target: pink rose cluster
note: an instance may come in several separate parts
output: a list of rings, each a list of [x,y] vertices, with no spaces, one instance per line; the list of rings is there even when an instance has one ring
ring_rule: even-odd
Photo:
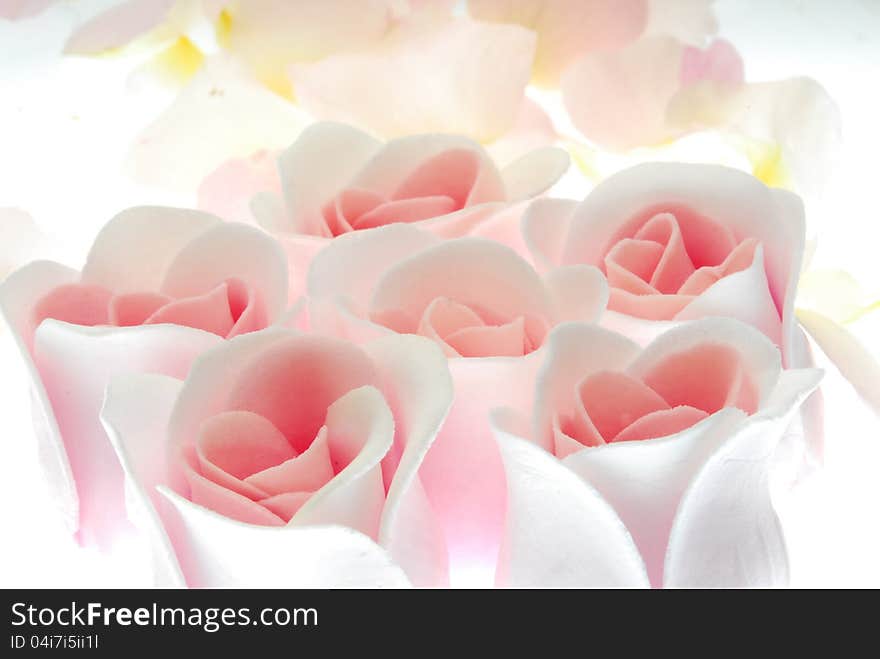
[[[798,198],[733,169],[709,165],[645,164],[612,176],[580,202],[539,196],[565,171],[565,153],[542,147],[514,170],[499,169],[479,144],[455,135],[418,135],[382,142],[344,124],[318,123],[280,154],[265,155],[264,176],[237,177],[235,165],[206,182],[201,193],[216,208],[248,209],[247,223],[227,221],[205,211],[143,206],[121,212],[100,231],[80,273],[49,261],[36,261],[11,274],[0,288],[0,305],[30,372],[39,452],[63,515],[82,544],[108,549],[130,536],[150,545],[156,582],[163,585],[329,587],[487,585],[510,586],[769,586],[787,583],[786,546],[769,493],[785,441],[810,462],[821,458],[821,437],[811,420],[819,378],[793,314],[793,295],[804,249],[804,212]]]

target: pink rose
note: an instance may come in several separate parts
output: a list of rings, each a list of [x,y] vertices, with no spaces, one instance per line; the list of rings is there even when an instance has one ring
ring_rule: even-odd
[[[272,328],[230,340],[198,357],[185,381],[161,375],[128,375],[112,380],[101,415],[133,490],[129,513],[141,522],[152,544],[161,583],[196,586],[347,587],[419,585],[438,586],[448,583],[446,548],[416,473],[451,404],[452,390],[444,356],[434,344],[420,337],[391,336],[360,346],[337,339]]]
[[[595,188],[583,202],[545,199],[533,202],[522,219],[523,238],[539,270],[570,264],[590,264],[604,271],[610,287],[609,311],[602,322],[644,343],[677,322],[709,316],[730,316],[757,327],[782,349],[785,364],[790,365],[800,347],[792,307],[805,244],[804,211],[800,199],[787,191],[769,188],[750,175],[721,166],[668,163],[639,165],[614,175]]]
[[[787,583],[788,567],[785,544],[768,489],[770,460],[802,401],[816,388],[822,373],[814,369],[782,370],[779,351],[761,333],[732,319],[704,319],[674,328],[643,349],[622,336],[594,326],[567,324],[552,331],[537,381],[533,407],[497,410],[492,419],[504,464],[508,492],[505,532],[496,581],[505,586],[769,586]]]
[[[527,406],[533,391],[534,375],[549,332],[559,321],[596,319],[606,303],[606,283],[596,268],[578,265],[553,269],[542,277],[508,247],[481,238],[467,237],[444,241],[412,226],[395,225],[364,232],[353,232],[336,239],[315,258],[308,276],[309,314],[313,328],[361,342],[394,334],[419,334],[435,341],[448,356],[455,392],[455,404],[421,470],[426,491],[442,522],[449,546],[453,584],[466,577],[472,582],[494,569],[504,507],[504,485],[500,459],[487,422],[489,409],[501,405]]]
[[[447,135],[416,135],[383,143],[348,125],[325,122],[310,126],[292,146],[277,157],[277,171],[264,153],[227,163],[204,181],[199,191],[200,207],[227,217],[241,220],[247,199],[258,223],[278,238],[287,251],[291,269],[291,285],[300,280],[314,255],[337,236],[395,223],[415,224],[442,237],[462,236],[511,202],[530,198],[549,188],[567,169],[568,157],[562,150],[550,147],[534,150],[500,171],[480,144],[462,137]]]
[[[125,210],[109,222],[97,236],[81,273],[49,261],[36,261],[12,274],[0,287],[0,308],[13,331],[32,377],[39,450],[50,484],[72,531],[78,531],[81,543],[107,547],[128,529],[123,508],[122,472],[97,418],[106,384],[112,375],[127,372],[154,372],[183,378],[196,355],[227,337],[258,330],[278,320],[287,305],[287,267],[282,249],[269,237],[252,227],[222,222],[218,218],[196,211],[167,208],[140,207]]]

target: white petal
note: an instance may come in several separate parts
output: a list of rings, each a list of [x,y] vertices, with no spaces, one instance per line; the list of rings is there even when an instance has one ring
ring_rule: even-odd
[[[389,265],[440,242],[432,235],[407,225],[397,224],[366,231],[349,233],[336,239],[314,258],[308,276],[308,298],[330,300],[341,297],[346,298],[360,314],[365,314],[370,297],[377,282]]]
[[[281,246],[266,233],[253,227],[237,223],[222,223],[202,233],[182,247],[167,267],[160,291],[172,297],[179,298],[201,294],[230,277],[238,277],[253,286],[261,295],[270,319],[277,318],[288,304],[288,277],[287,258]]]
[[[310,588],[348,588],[405,587],[410,584],[401,569],[392,562],[386,552],[367,537],[351,529],[333,526],[301,527],[274,527],[250,525],[235,521],[193,503],[171,490],[160,486],[159,490],[170,502],[167,524],[176,529],[178,557],[188,584],[193,587]]]
[[[597,320],[606,308],[609,295],[608,284],[603,274],[597,268],[590,266],[574,265],[555,268],[546,275],[545,280],[555,308],[555,322],[576,321],[592,322]]]
[[[670,531],[682,495],[695,475],[705,462],[746,417],[740,410],[728,408],[677,434],[655,439],[607,444],[601,447],[587,448],[572,454],[563,460],[564,464],[596,489],[613,508],[629,530],[643,558],[652,585],[657,587],[663,584],[663,563]]]
[[[158,493],[156,487],[168,482],[167,425],[171,410],[182,386],[181,380],[166,376],[147,374],[131,374],[114,377],[108,385],[100,414],[101,420],[125,474],[126,506],[128,517],[149,541],[153,556],[155,585],[161,587],[179,587],[185,584],[162,514],[168,504]]]
[[[714,0],[649,0],[648,22],[645,28],[645,35],[671,36],[691,45],[698,47],[704,46],[707,38],[716,33],[718,29],[718,21],[714,14],[713,7]]]
[[[40,464],[44,471],[50,492],[63,520],[71,532],[77,531],[79,518],[78,501],[73,474],[64,446],[53,410],[40,376],[32,357],[34,327],[30,316],[34,302],[57,286],[75,282],[80,278],[76,271],[56,263],[45,261],[35,261],[11,274],[0,286],[0,311],[9,327],[30,379],[33,418]]]
[[[308,127],[292,145],[280,154],[279,163],[282,186],[287,207],[285,224],[276,229],[317,234],[321,211],[324,205],[351,182],[356,173],[381,149],[382,144],[362,131],[348,125],[330,122],[321,122]]]
[[[779,313],[772,298],[767,280],[763,246],[758,245],[755,250],[752,263],[747,269],[734,273],[722,278],[713,284],[675,315],[675,320],[692,320],[714,316],[735,318],[760,330],[777,345],[782,345],[782,325]]]
[[[531,436],[538,445],[548,450],[552,448],[552,417],[554,412],[563,409],[573,409],[576,384],[591,373],[603,370],[623,370],[640,351],[637,345],[623,336],[599,327],[580,323],[566,323],[556,327],[549,335],[546,345],[546,356],[538,374],[536,386],[534,425]]]
[[[496,418],[493,425],[505,468],[508,496],[506,526],[497,575],[498,586],[528,587],[647,587],[649,583],[643,562],[624,524],[604,499],[589,485],[550,454],[498,427]]]
[[[453,388],[445,357],[439,347],[430,340],[418,336],[396,335],[366,345],[364,350],[372,356],[390,403],[396,412],[397,435],[405,442],[400,460],[389,488],[378,539],[417,586],[440,586],[448,584],[448,560],[443,533],[427,499],[418,471],[452,404]]]
[[[817,312],[803,309],[799,309],[796,314],[800,322],[844,376],[872,408],[876,413],[880,414],[880,364],[877,359],[860,340],[844,327]]]
[[[117,292],[154,291],[158,290],[167,269],[182,248],[196,237],[219,223],[221,219],[204,212],[179,208],[142,206],[127,209],[119,213],[104,226],[95,239],[82,272],[82,278],[84,282],[103,286]]]
[[[529,76],[535,41],[533,33],[518,26],[489,24],[463,19],[449,20],[404,20],[374,47],[354,53],[333,55],[315,63],[294,66],[292,76],[298,99],[314,116],[355,124],[387,137],[430,132],[457,133],[485,142],[500,136],[512,125]]]
[[[565,173],[569,169],[570,159],[566,151],[557,147],[547,146],[522,155],[516,160],[504,167],[502,174],[509,201],[518,201],[528,199],[544,192],[554,185]]]
[[[785,372],[767,410],[751,420],[708,461],[684,495],[671,532],[664,570],[664,585],[671,587],[762,587],[786,585],[788,581],[788,559],[781,528],[770,497],[768,475],[771,459],[781,436],[790,422],[798,406],[819,382],[818,373],[810,369]]]
[[[138,37],[143,35],[160,24],[166,16],[174,3],[173,0],[128,0],[114,6],[80,26],[70,37],[64,49],[67,54],[93,55],[126,45]]]
[[[385,500],[385,494],[380,463],[393,445],[394,433],[394,419],[381,393],[375,387],[367,386],[349,391],[328,407],[325,423],[332,452],[334,443],[340,445],[338,449],[357,453],[352,461],[304,504],[290,520],[289,526],[341,525],[354,529],[374,539],[378,537],[380,520]]]
[[[98,419],[106,383],[115,375],[133,372],[157,373],[184,378],[196,356],[222,341],[216,335],[187,327],[163,325],[116,328],[78,326],[47,319],[37,329],[34,339],[34,358],[57,421],[76,485],[79,499],[80,540],[84,543],[106,547],[118,533],[125,532],[125,516],[122,504],[123,481],[121,468]]]
[[[522,230],[526,244],[531,252],[540,273],[562,263],[562,257],[569,230],[569,225],[578,203],[572,200],[547,198],[536,200],[530,204],[522,218]]]
[[[128,154],[127,166],[136,180],[149,184],[193,194],[203,179],[223,163],[234,157],[248,157],[258,150],[287,148],[311,120],[293,105],[260,85],[227,60],[220,57],[208,60],[165,112],[141,133]]]

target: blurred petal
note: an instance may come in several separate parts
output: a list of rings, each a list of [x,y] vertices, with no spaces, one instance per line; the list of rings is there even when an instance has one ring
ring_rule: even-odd
[[[69,54],[93,55],[126,45],[159,25],[165,18],[174,4],[174,0],[129,0],[116,5],[88,21],[77,29],[70,37],[65,47],[65,52]]]
[[[840,371],[877,414],[880,414],[880,363],[877,358],[860,340],[844,327],[818,312],[802,309],[798,309],[797,314],[798,320]]]
[[[648,2],[644,0],[626,0],[615,2],[599,0],[468,0],[468,10],[473,17],[481,21],[515,23],[537,32],[538,38],[533,77],[541,86],[555,86],[566,67],[581,54],[594,51],[618,49],[636,38],[644,29],[648,16]]]
[[[591,53],[580,58],[567,69],[561,81],[564,103],[573,123],[584,136],[600,146],[616,150],[624,150],[638,146],[653,146],[676,136],[667,124],[666,115],[667,105],[681,86],[681,68],[683,48],[680,42],[670,38],[652,37],[639,40],[620,50]]]
[[[142,182],[191,193],[207,175],[230,158],[245,157],[261,149],[280,149],[290,145],[310,120],[294,106],[262,87],[227,60],[217,56],[209,60],[164,113],[142,132],[129,152],[127,165],[136,179]]]
[[[275,154],[261,150],[246,158],[234,158],[222,164],[201,182],[198,189],[198,208],[228,220],[255,223],[256,219],[251,209],[251,199],[259,193],[268,192],[281,196],[281,186]]]
[[[670,36],[693,46],[702,47],[708,37],[714,34],[718,29],[718,21],[714,14],[713,8],[714,0],[649,0],[648,20],[645,29],[645,36]]]
[[[292,75],[298,99],[315,116],[355,124],[387,137],[428,132],[458,133],[485,142],[499,137],[513,125],[529,76],[535,36],[519,26],[486,24],[465,20],[404,20],[375,46],[357,53],[333,55],[315,63],[294,66]]]

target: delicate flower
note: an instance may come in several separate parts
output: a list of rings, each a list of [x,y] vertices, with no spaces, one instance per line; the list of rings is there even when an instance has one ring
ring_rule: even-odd
[[[500,586],[784,586],[789,574],[784,541],[768,489],[771,458],[802,401],[818,384],[821,372],[814,369],[782,370],[779,350],[756,330],[731,319],[705,319],[669,331],[643,350],[621,335],[583,324],[566,324],[552,332],[537,381],[533,407],[496,411],[493,423],[503,459],[508,493],[505,531],[497,577]]]
[[[287,268],[282,249],[269,237],[254,228],[225,222],[201,212],[166,208],[139,207],[124,211],[108,223],[97,237],[81,273],[50,261],[36,261],[10,275],[0,287],[0,308],[16,338],[32,378],[38,446],[49,483],[72,531],[78,531],[81,543],[108,547],[126,528],[122,499],[122,473],[97,417],[105,386],[111,375],[128,372],[151,372],[183,377],[196,355],[224,338],[260,329],[279,319],[287,304]]]
[[[416,585],[435,586],[447,583],[447,553],[416,472],[451,403],[452,391],[443,354],[430,341],[417,337],[392,336],[359,347],[341,340],[271,328],[232,340],[198,358],[185,382],[160,375],[125,376],[111,382],[101,416],[117,450],[133,493],[130,511],[150,536],[162,582],[195,586],[347,587]]]
[[[201,184],[199,194],[201,207],[235,219],[243,219],[244,200],[253,196],[251,207],[258,223],[280,240],[286,249],[294,278],[305,271],[313,255],[337,236],[395,223],[411,223],[444,237],[465,235],[513,202],[527,199],[544,191],[560,177],[569,164],[563,150],[549,147],[532,151],[501,171],[480,145],[464,137],[445,135],[416,135],[383,143],[352,127],[326,122],[309,126],[295,143],[277,157],[277,171],[269,157],[262,154],[225,164]]]
[[[487,423],[488,410],[499,405],[525,406],[533,391],[534,375],[548,333],[557,323],[568,320],[594,321],[606,304],[607,288],[597,269],[580,265],[558,268],[541,277],[510,249],[486,239],[469,237],[443,241],[411,226],[399,224],[368,231],[347,233],[334,241],[314,258],[308,277],[309,315],[313,328],[362,342],[390,334],[419,334],[433,339],[448,356],[456,398],[450,414],[420,471],[426,491],[440,518],[449,544],[453,583],[476,582],[494,568],[504,504],[503,476],[500,460]]]

